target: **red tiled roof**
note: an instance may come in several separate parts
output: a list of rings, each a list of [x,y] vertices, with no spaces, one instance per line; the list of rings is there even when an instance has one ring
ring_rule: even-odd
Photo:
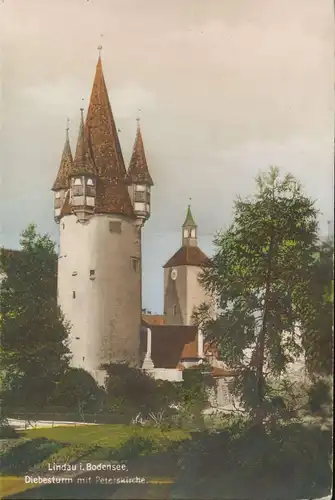
[[[143,142],[141,131],[140,127],[138,126],[135,142],[132,154],[128,171],[126,178],[126,182],[130,184],[133,183],[140,183],[147,184],[152,187],[153,182],[149,172]]]
[[[127,187],[125,183],[126,170],[120,144],[103,73],[101,58],[99,56],[86,119],[86,129],[88,129],[91,142],[92,155],[98,176],[96,198],[96,213],[115,213],[133,216],[133,210]]]
[[[149,326],[162,325],[166,324],[165,323],[165,319],[164,315],[156,315],[146,314],[142,314],[142,319],[145,324]]]
[[[187,358],[198,358],[198,349],[197,328],[193,326],[179,326],[162,325],[150,327],[152,334],[152,342],[151,357],[155,367],[160,368],[177,368],[181,360]],[[141,333],[141,349],[143,358],[147,348],[147,333],[146,328],[142,328]]]
[[[64,147],[60,165],[56,179],[52,188],[53,192],[59,189],[66,189],[69,185],[69,174],[71,170],[73,163],[73,159],[69,139],[68,132],[67,128],[66,135],[66,139]]]
[[[199,247],[195,246],[182,246],[168,261],[163,267],[165,268],[176,267],[186,265],[202,267],[210,262],[210,260],[202,251]]]

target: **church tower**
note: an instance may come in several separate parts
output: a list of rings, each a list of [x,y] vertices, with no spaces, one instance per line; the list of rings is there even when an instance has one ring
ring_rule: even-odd
[[[191,325],[194,309],[200,306],[203,302],[209,302],[210,300],[199,282],[198,278],[202,266],[208,261],[207,257],[198,246],[197,239],[197,226],[195,222],[189,204],[187,211],[185,221],[182,227],[182,245],[178,251],[168,260],[164,267],[164,307],[165,323],[171,325]]]
[[[136,139],[137,160],[133,160],[127,173],[104,79],[101,57],[99,56],[86,119],[81,109],[79,134],[74,159],[72,156],[67,132],[61,164],[53,188],[55,201],[54,216],[60,227],[60,248],[58,266],[58,298],[60,307],[71,326],[70,340],[74,366],[86,369],[102,384],[104,376],[101,365],[105,363],[126,361],[134,365],[139,364],[139,345],[141,317],[141,234],[143,225],[150,215],[150,188],[153,184],[145,161],[141,156],[144,152],[142,137]],[[136,192],[144,192],[142,205],[137,204]]]

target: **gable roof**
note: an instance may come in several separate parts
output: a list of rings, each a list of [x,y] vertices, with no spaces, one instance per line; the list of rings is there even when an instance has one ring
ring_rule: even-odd
[[[162,268],[176,267],[185,265],[201,267],[210,263],[210,260],[199,247],[195,246],[182,246],[167,262]]]
[[[164,325],[165,323],[165,319],[164,315],[143,314],[142,314],[142,320],[146,327],[147,326]]]
[[[151,358],[155,367],[162,368],[177,368],[181,360],[187,358],[198,359],[198,341],[197,328],[193,326],[180,326],[161,325],[157,326],[150,326],[151,332]],[[141,329],[140,347],[143,358],[147,348],[147,332],[145,327]]]

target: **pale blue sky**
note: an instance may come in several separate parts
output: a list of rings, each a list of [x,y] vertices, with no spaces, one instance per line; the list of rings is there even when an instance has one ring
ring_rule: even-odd
[[[53,201],[50,189],[58,169],[64,138],[66,118],[70,118],[72,145],[76,139],[82,97],[87,107],[97,59],[97,45],[102,42],[104,70],[125,159],[128,165],[135,134],[137,109],[142,108],[142,130],[149,166],[155,185],[152,191],[152,216],[144,231],[144,306],[155,312],[162,312],[163,286],[162,265],[180,245],[182,224],[189,197],[192,197],[193,212],[199,227],[199,245],[210,255],[213,233],[230,223],[233,200],[237,194],[246,195],[252,192],[255,175],[274,164],[298,177],[323,213],[321,220],[322,232],[326,232],[326,221],[332,217],[334,82],[333,2],[325,0],[131,0],[8,0],[0,4],[0,80],[1,84],[0,117],[1,226],[0,245],[18,247],[19,233],[30,222],[37,222],[40,232],[49,232],[54,239],[58,239],[58,227],[53,220]]]

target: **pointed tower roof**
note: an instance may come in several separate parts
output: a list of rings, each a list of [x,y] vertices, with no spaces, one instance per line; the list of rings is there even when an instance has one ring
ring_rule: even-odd
[[[68,178],[73,164],[73,159],[70,145],[69,136],[69,129],[67,126],[66,133],[66,137],[63,151],[60,165],[56,179],[51,190],[56,191],[62,189],[67,189],[69,186]]]
[[[84,125],[83,109],[81,109],[81,119],[78,138],[75,156],[73,164],[70,174],[71,176],[76,175],[86,174],[90,174],[94,175],[95,171],[93,162],[90,151],[89,142],[88,131]]]
[[[197,226],[194,220],[191,210],[191,206],[189,203],[187,210],[186,217],[184,223],[182,227],[187,227],[185,226],[192,227],[197,227]]]
[[[86,128],[90,132],[91,147],[97,175],[96,213],[111,213],[124,214],[129,216],[133,216],[133,210],[127,187],[124,181],[126,170],[108,95],[107,89],[103,73],[101,57],[99,55],[86,121]]]
[[[146,158],[140,126],[139,119],[137,119],[138,124],[136,136],[131,159],[128,171],[126,178],[126,182],[130,184],[135,183],[148,184],[149,186],[153,186],[153,182],[149,171]]]

